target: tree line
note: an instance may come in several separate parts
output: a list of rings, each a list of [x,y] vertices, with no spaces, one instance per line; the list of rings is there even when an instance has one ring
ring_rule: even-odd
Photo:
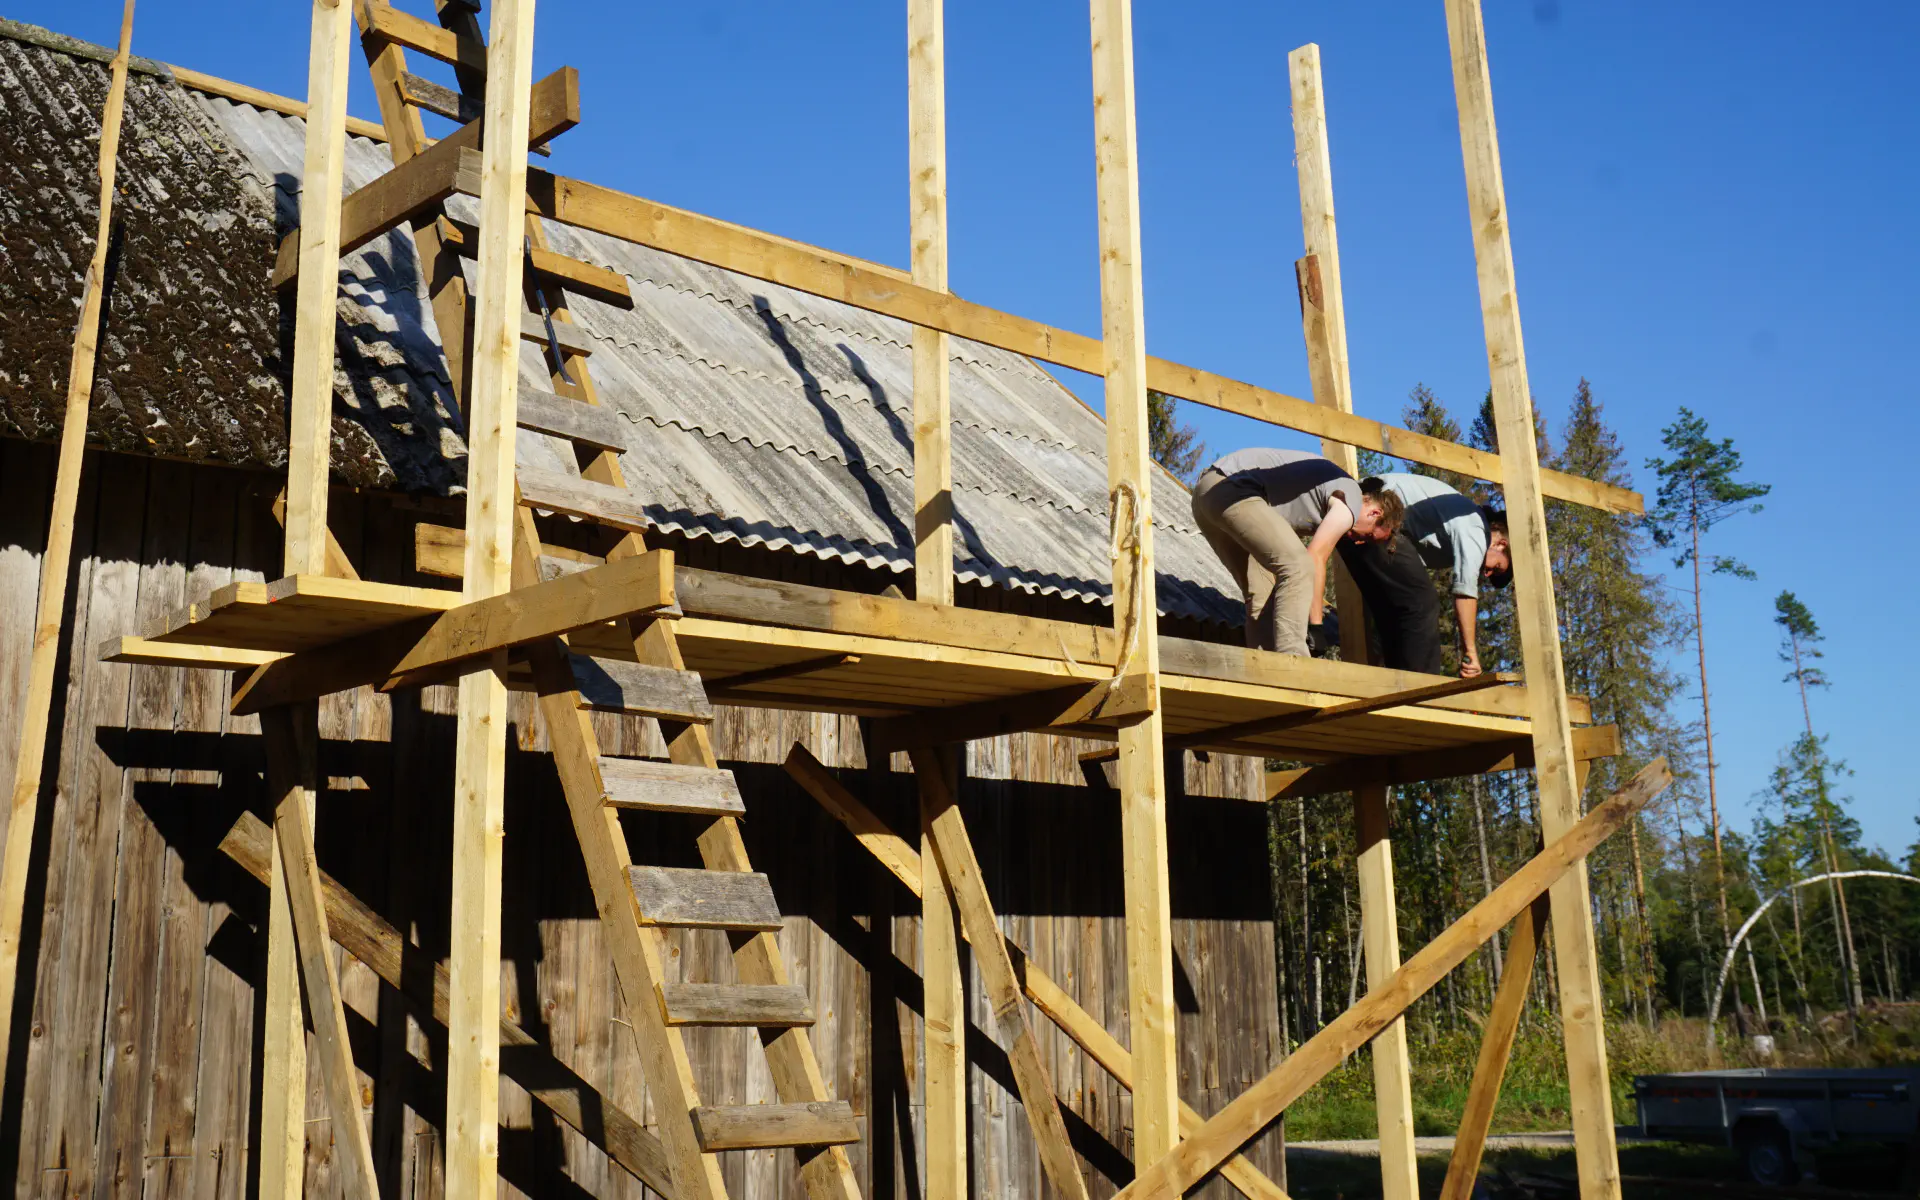
[[[1703,585],[1714,574],[1754,580],[1751,568],[1712,549],[1717,526],[1760,511],[1769,487],[1744,478],[1740,452],[1684,407],[1662,434],[1662,453],[1642,460],[1654,493],[1644,517],[1549,501],[1546,512],[1568,689],[1589,698],[1596,723],[1618,725],[1624,753],[1593,763],[1584,803],[1598,803],[1661,754],[1674,766],[1675,784],[1590,859],[1594,921],[1609,1017],[1643,1023],[1707,1013],[1735,932],[1770,897],[1786,892],[1762,914],[1741,945],[1725,990],[1723,1014],[1752,1034],[1920,994],[1920,887],[1874,879],[1828,879],[1796,889],[1796,881],[1862,869],[1920,874],[1920,839],[1898,858],[1865,843],[1846,788],[1848,769],[1830,754],[1813,697],[1833,685],[1821,667],[1821,631],[1813,612],[1788,588],[1773,601],[1783,674],[1779,701],[1799,708],[1805,729],[1780,751],[1749,829],[1723,821],[1706,646],[1711,627]],[[1351,796],[1275,800],[1269,827],[1283,1026],[1292,1040],[1304,1040],[1364,992]],[[1401,940],[1410,950],[1433,938],[1539,849],[1538,802],[1531,770],[1395,788],[1392,830]],[[1536,436],[1542,465],[1622,487],[1636,487],[1634,463],[1584,378],[1555,431],[1536,413]],[[1496,938],[1410,1013],[1410,1034],[1429,1041],[1486,1013],[1503,967],[1503,938]],[[1400,423],[1411,431],[1498,452],[1490,395],[1464,429],[1430,388],[1415,386]],[[1178,422],[1172,398],[1154,395],[1149,420],[1155,458],[1189,480],[1207,457],[1193,429]],[[1511,592],[1483,589],[1479,654],[1486,670],[1522,670]],[[1500,503],[1492,484],[1363,452],[1362,474],[1401,469],[1434,476],[1482,502]],[[1557,1005],[1546,955],[1528,1001],[1543,1020]]]

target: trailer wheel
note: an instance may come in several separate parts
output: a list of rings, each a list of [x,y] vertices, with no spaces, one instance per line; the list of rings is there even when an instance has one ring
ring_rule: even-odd
[[[1770,1123],[1760,1126],[1750,1126],[1740,1131],[1738,1147],[1750,1178],[1757,1184],[1768,1187],[1787,1187],[1799,1182],[1800,1172],[1794,1159],[1791,1142],[1788,1133],[1776,1124]]]

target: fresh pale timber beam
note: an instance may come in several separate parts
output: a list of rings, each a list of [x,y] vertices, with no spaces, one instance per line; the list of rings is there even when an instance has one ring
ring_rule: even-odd
[[[1000,1033],[1012,1043],[1009,1056],[1018,1090],[1047,1177],[1061,1194],[1083,1200],[1088,1194],[1055,1095],[1052,1080],[1041,1057],[1016,976],[1016,970],[1002,934],[951,781],[951,751],[920,747],[910,755],[920,784],[939,875],[955,900],[967,941],[975,947],[976,959]]]
[[[1173,987],[1163,728],[1157,705],[1159,658],[1147,433],[1147,373],[1130,0],[1092,0],[1090,15],[1103,334],[1099,371],[1105,378],[1109,503],[1116,529],[1112,571],[1114,620],[1122,644],[1116,674],[1137,677],[1144,685],[1148,714],[1120,731],[1116,783],[1120,795],[1131,1040],[1135,1059],[1134,1118],[1136,1164],[1155,1161],[1179,1142],[1178,1068]]]
[[[1101,340],[995,310],[911,282],[899,271],[574,179],[536,170],[529,173],[531,210],[560,223],[599,232],[915,324],[1093,374],[1105,373]],[[1192,367],[1150,357],[1146,361],[1147,386],[1173,395],[1368,450],[1499,483],[1502,469],[1499,456],[1391,426]],[[1611,511],[1642,514],[1643,497],[1628,490],[1549,470],[1543,476],[1549,497]]]
[[[80,315],[73,342],[47,538],[42,557],[26,689],[23,700],[3,853],[0,857],[0,1014],[10,1014],[17,984],[25,901],[53,696],[102,309],[106,261],[109,249],[117,158],[130,59],[134,0],[126,0],[102,121],[97,169],[99,181],[94,249],[83,287]],[[0,1022],[0,1078],[4,1078],[14,1021]]]
[[[345,124],[352,23],[350,7],[342,3],[315,0],[312,11],[308,109],[300,200],[302,239],[297,248],[302,280],[297,292],[289,403],[285,573],[326,573],[326,520],[335,355],[336,305],[343,219],[343,186],[347,135]]]
[[[965,1059],[967,1008],[960,944],[964,936],[952,887],[937,865],[932,826],[942,808],[944,798],[957,784],[957,757],[941,753],[927,772],[916,771],[921,829],[919,862],[927,868],[923,872],[921,949],[923,986],[923,1078],[927,1200],[965,1200],[969,1196],[967,1149],[967,1069]]]
[[[1382,987],[1400,967],[1397,902],[1389,826],[1389,790],[1384,784],[1366,784],[1355,793],[1357,876],[1366,973],[1370,990]],[[1396,1019],[1370,1041],[1370,1054],[1373,1073],[1383,1200],[1419,1200],[1411,1089],[1411,1066],[1404,1019]]]
[[[916,897],[923,896],[923,863],[928,861],[859,800],[801,744],[796,742],[784,764],[790,775],[853,835],[858,842]],[[1133,1090],[1132,1054],[1109,1033],[1102,1022],[1087,1012],[1056,982],[1026,957],[1025,951],[1009,938],[1002,938],[1023,994],[1125,1089]],[[1286,1200],[1286,1193],[1243,1157],[1234,1156],[1221,1166],[1221,1175],[1251,1200]],[[1183,1101],[1180,1120],[1183,1133],[1198,1129],[1204,1119]]]
[[[1533,767],[1533,743],[1524,737],[1401,755],[1358,757],[1313,767],[1268,772],[1265,799],[1321,795],[1346,792],[1371,783],[1394,786]],[[1618,727],[1613,725],[1574,729],[1573,749],[1577,761],[1616,756],[1622,751]]]
[[[1272,1071],[1206,1121],[1172,1153],[1143,1168],[1135,1181],[1119,1194],[1127,1200],[1174,1200],[1216,1168],[1225,1158],[1267,1127],[1297,1098],[1388,1025],[1550,887],[1672,782],[1665,758],[1650,763],[1629,784],[1556,839],[1353,1006],[1343,1012]]]
[[[318,782],[318,706],[310,704],[276,709],[261,718],[274,792],[280,796],[275,815],[276,844],[286,871],[284,877],[316,1048],[321,1060],[324,1087],[332,1117],[331,1130],[350,1194],[377,1198],[379,1193],[368,1130],[362,1109],[357,1069],[353,1063],[324,902],[309,810]]]
[[[1470,1200],[1477,1179],[1488,1132],[1533,973],[1539,942],[1544,936],[1549,919],[1549,901],[1543,896],[1514,922],[1508,941],[1503,974],[1491,1009],[1483,1026],[1483,1038],[1467,1100],[1461,1113],[1440,1200]]]
[[[454,193],[479,195],[482,166],[475,154],[483,148],[485,120],[474,120],[378,177],[341,201],[337,183],[333,193],[341,208],[339,253],[348,253],[417,215],[433,208]],[[579,76],[574,68],[564,67],[534,85],[530,122],[532,139],[545,141],[576,125],[580,121]],[[276,287],[286,287],[302,270],[301,231],[296,229],[284,238],[279,248],[273,282]]]
[[[669,608],[674,604],[672,551],[661,550],[637,555],[505,593],[472,600],[434,617],[290,655],[261,667],[236,693],[232,710],[241,715],[370,683],[382,691],[440,680],[484,656],[607,622]]]
[[[908,0],[911,269],[914,284],[944,294],[948,286],[943,0]],[[949,342],[945,331],[921,327],[913,330],[913,365],[916,600],[945,604],[953,603],[953,518]]]
[[[1444,0],[1452,61],[1472,231],[1514,563],[1515,611],[1527,679],[1542,825],[1547,839],[1558,838],[1580,818],[1580,788],[1573,752],[1544,506],[1546,495],[1539,463],[1483,24],[1479,0]],[[1581,864],[1557,883],[1552,898],[1552,920],[1581,1200],[1619,1200],[1620,1179],[1603,1022],[1604,1011],[1585,866]]]
[[[345,4],[315,0],[312,6],[306,139],[301,188],[301,223],[310,234],[296,250],[304,276],[296,293],[288,424],[288,466],[282,571],[287,575],[326,573],[330,538],[327,522],[338,278],[342,214],[351,13]],[[260,1192],[263,1197],[298,1197],[303,1183],[307,1065],[294,916],[290,906],[292,889],[305,886],[276,844],[271,863],[263,1045]],[[294,791],[283,791],[278,805],[311,805],[298,791],[317,787],[318,780],[296,777]]]
[[[535,0],[495,0],[488,53],[479,250],[470,376],[467,532],[463,585],[467,601],[483,600],[510,589],[517,491],[514,478],[518,366],[530,111]],[[497,1183],[501,901],[507,701],[505,651],[499,651],[492,669],[463,675],[459,685],[454,806],[446,1152],[447,1191],[451,1196],[493,1196]]]
[[[501,1044],[516,1048],[503,1062],[503,1069],[560,1120],[605,1151],[611,1159],[663,1196],[673,1197],[670,1175],[661,1145],[640,1123],[546,1052],[527,1031],[503,1017],[501,1024]],[[363,965],[444,1026],[448,1017],[448,978],[445,964],[435,964],[430,982],[410,979],[404,967],[408,949],[404,937],[336,880],[318,871],[329,936]],[[224,854],[263,885],[269,882],[269,854],[275,837],[266,824],[250,813],[242,813],[219,844]]]
[[[1326,119],[1317,45],[1309,45],[1293,51],[1288,58],[1295,146],[1294,161],[1299,187],[1305,257],[1296,265],[1313,398],[1318,404],[1351,414],[1354,409],[1349,365]],[[1334,565],[1343,661],[1366,662],[1369,655],[1363,600],[1341,558]],[[1358,453],[1349,445],[1323,437],[1320,452],[1358,479]]]
[[[1519,676],[1511,673],[1487,673],[1471,678],[1446,680],[1406,691],[1337,704],[1321,709],[1290,713],[1192,733],[1173,740],[1172,744],[1179,747],[1215,745],[1330,721],[1477,691],[1518,682]]]

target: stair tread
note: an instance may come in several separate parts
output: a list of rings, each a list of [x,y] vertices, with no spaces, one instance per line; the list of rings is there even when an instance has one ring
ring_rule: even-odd
[[[592,355],[594,348],[593,340],[577,325],[559,321],[552,322],[552,338],[548,332],[548,322],[539,312],[522,313],[521,336],[523,340],[539,343],[546,343],[556,340],[561,350],[580,355]]]
[[[690,1113],[701,1148],[708,1153],[726,1150],[849,1144],[860,1140],[860,1130],[849,1103],[839,1100],[791,1104],[764,1104],[729,1106],[703,1106]]]
[[[677,983],[662,988],[668,1024],[676,1026],[733,1026],[766,1028],[813,1025],[814,1017],[809,998],[804,988],[794,984],[772,985]]]
[[[624,450],[628,443],[628,429],[625,422],[613,409],[581,402],[550,392],[532,389],[521,389],[516,406],[516,420],[519,427],[567,439],[577,443],[603,449]]]
[[[781,914],[766,875],[756,872],[711,871],[697,868],[629,867],[629,878],[644,921],[658,926],[771,932],[782,929]]]
[[[743,817],[745,809],[739,789],[731,770],[680,765],[652,760],[603,756],[599,762],[604,790],[603,802],[613,807],[722,816]]]
[[[613,659],[593,658],[576,654],[571,657],[582,708],[634,714],[687,723],[711,723],[714,713],[698,674]]]

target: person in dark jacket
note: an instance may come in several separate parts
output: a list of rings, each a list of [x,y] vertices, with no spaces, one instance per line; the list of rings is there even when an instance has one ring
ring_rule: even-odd
[[[1450,589],[1456,614],[1461,677],[1476,677],[1482,671],[1477,652],[1477,619],[1481,586],[1505,587],[1511,578],[1511,549],[1504,511],[1482,506],[1437,479],[1417,474],[1389,473],[1377,477],[1378,484],[1400,500],[1405,515],[1400,530],[1389,540],[1339,546],[1343,561],[1358,586],[1379,639],[1384,666],[1433,674],[1443,674],[1439,597],[1429,569],[1451,571]]]

